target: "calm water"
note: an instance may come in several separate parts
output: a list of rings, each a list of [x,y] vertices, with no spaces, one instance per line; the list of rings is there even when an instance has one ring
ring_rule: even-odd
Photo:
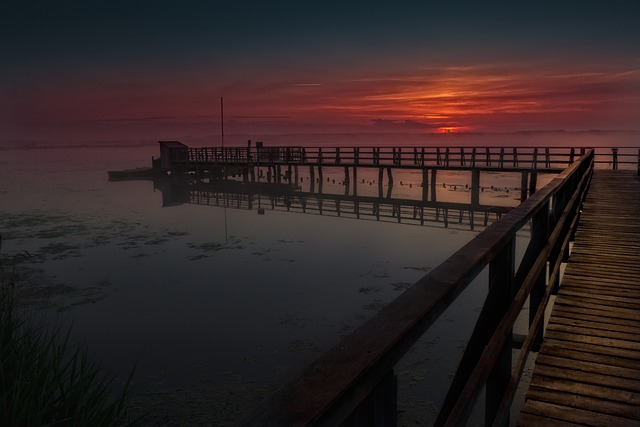
[[[274,387],[303,368],[476,235],[456,213],[446,228],[442,222],[428,221],[426,227],[346,217],[355,215],[324,215],[273,210],[266,196],[263,216],[255,210],[202,206],[188,202],[163,208],[163,193],[150,181],[108,182],[106,171],[149,165],[151,157],[158,155],[155,144],[148,147],[0,150],[0,232],[3,238],[2,258],[5,270],[16,269],[22,302],[32,311],[73,324],[73,340],[84,341],[99,363],[123,377],[136,365],[135,383],[140,407],[195,423],[223,423],[248,409]],[[434,415],[477,315],[486,287],[484,275],[475,282],[397,367],[404,420],[428,419]],[[502,206],[517,205],[519,177],[502,174],[483,174],[480,185],[497,189],[481,193],[481,203]],[[467,202],[470,196],[463,186],[470,181],[464,172],[438,175],[438,201]],[[394,176],[393,198],[420,198],[420,174],[407,173]],[[324,193],[344,194],[341,170],[325,172]],[[358,174],[365,182],[359,186],[359,195],[377,194],[377,186],[366,187],[374,177]],[[13,257],[24,249],[32,255],[28,260]],[[525,229],[519,247],[527,242]],[[170,409],[178,403],[183,409]]]

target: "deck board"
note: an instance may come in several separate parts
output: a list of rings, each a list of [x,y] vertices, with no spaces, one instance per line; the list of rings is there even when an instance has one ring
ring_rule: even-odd
[[[584,206],[572,250],[557,298],[554,305],[523,408],[518,419],[518,426],[548,425],[553,426],[640,426],[640,178],[632,173],[616,171],[596,171]]]

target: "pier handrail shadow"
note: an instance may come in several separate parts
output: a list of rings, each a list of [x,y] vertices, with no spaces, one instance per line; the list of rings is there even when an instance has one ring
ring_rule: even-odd
[[[445,228],[461,228],[473,230],[477,227],[485,227],[512,209],[512,206],[455,202],[441,200],[437,201],[389,197],[382,197],[346,194],[307,192],[292,184],[244,182],[229,180],[224,186],[220,181],[203,182],[188,176],[154,178],[154,189],[162,192],[163,206],[174,206],[186,203],[244,210],[263,208],[274,211],[331,216],[352,219],[409,224],[422,226],[443,224]]]
[[[412,346],[485,268],[489,268],[489,290],[484,305],[437,419],[436,425],[464,425],[482,389],[486,385],[485,425],[508,425],[510,409],[529,351],[541,342],[544,313],[551,294],[559,286],[560,266],[567,256],[594,167],[594,149],[589,149],[548,184],[490,226],[327,352],[239,421],[239,425],[368,425],[372,426],[395,425],[395,390],[394,367]],[[513,327],[527,299],[530,305],[529,329],[514,367],[512,360]],[[531,238],[521,262],[516,266],[515,241],[517,232],[531,221]]]

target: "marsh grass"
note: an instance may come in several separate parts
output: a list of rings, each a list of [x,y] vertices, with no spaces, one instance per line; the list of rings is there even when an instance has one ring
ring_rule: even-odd
[[[52,326],[41,320],[37,320],[34,315],[21,314],[16,305],[14,278],[15,270],[8,274],[0,258],[0,426],[112,426],[129,424],[126,418],[126,403],[131,391],[132,371],[121,391],[114,393],[116,376],[106,372],[90,360],[85,346],[70,343],[70,330],[65,330],[59,322]]]

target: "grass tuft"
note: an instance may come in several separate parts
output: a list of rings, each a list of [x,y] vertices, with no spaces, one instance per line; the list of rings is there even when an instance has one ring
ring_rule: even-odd
[[[90,361],[85,347],[70,344],[70,330],[64,330],[60,324],[52,326],[17,311],[15,297],[15,285],[11,279],[16,274],[6,275],[0,258],[0,426],[66,427],[71,426],[109,426],[126,425],[126,403],[131,391],[132,371],[122,391],[118,393],[113,393],[115,377]]]

